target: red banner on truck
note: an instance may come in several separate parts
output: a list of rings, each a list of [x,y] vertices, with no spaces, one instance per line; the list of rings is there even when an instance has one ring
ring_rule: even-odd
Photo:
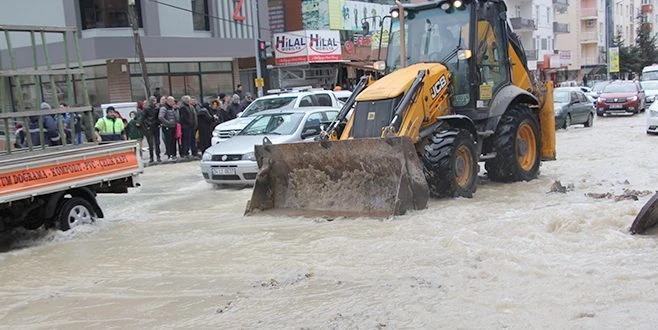
[[[18,192],[29,189],[33,189],[92,177],[105,174],[109,174],[129,170],[138,169],[139,164],[135,152],[126,152],[124,153],[116,154],[85,159],[62,163],[5,173],[0,176],[0,196]]]

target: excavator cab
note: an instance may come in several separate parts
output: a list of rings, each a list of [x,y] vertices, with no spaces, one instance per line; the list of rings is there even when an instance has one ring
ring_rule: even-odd
[[[552,86],[539,86],[529,73],[522,45],[507,23],[505,2],[495,0],[444,0],[401,5],[400,1],[391,13],[392,19],[386,62],[373,65],[386,73],[378,81],[363,77],[333,123],[321,135],[318,142],[255,146],[255,153],[260,169],[251,199],[245,213],[266,212],[295,215],[368,216],[384,216],[402,214],[409,210],[425,208],[429,197],[471,197],[475,192],[480,163],[484,161],[491,180],[511,182],[536,178],[541,159],[555,159]]]

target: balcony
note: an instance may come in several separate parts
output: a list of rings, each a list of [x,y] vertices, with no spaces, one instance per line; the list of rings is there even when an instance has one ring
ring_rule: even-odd
[[[538,60],[538,51],[536,50],[525,50],[525,55],[526,53],[527,60]]]
[[[581,58],[580,63],[580,64],[584,66],[585,65],[591,66],[592,65],[606,64],[607,63],[603,62],[600,61],[598,56],[585,56]]]
[[[553,0],[553,5],[554,9],[560,13],[562,13],[566,12],[569,6],[569,4],[568,0]]]
[[[563,23],[554,22],[553,25],[553,29],[554,33],[558,34],[561,33],[570,33],[569,24]]]
[[[581,32],[580,35],[580,42],[581,44],[594,43],[598,43],[599,36],[597,32],[595,31],[591,31],[593,32]]]
[[[514,30],[518,32],[529,31],[533,31],[537,30],[534,20],[518,17],[514,18],[510,18],[510,21]]]
[[[589,7],[585,8],[581,8],[581,12],[580,16],[581,20],[598,19],[598,9],[595,7]]]
[[[641,7],[641,12],[645,14],[649,14],[653,12],[653,5],[651,4],[642,4]]]

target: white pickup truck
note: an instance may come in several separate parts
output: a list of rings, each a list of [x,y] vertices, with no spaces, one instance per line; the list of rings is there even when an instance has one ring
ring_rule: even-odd
[[[52,147],[44,150],[24,151],[17,151],[11,154],[0,156],[0,231],[21,226],[28,229],[35,229],[43,225],[55,226],[64,231],[104,216],[96,198],[97,193],[128,193],[128,188],[139,186],[137,179],[139,174],[143,172],[143,164],[139,156],[138,145],[133,141],[102,144],[93,144],[71,145],[64,147]]]

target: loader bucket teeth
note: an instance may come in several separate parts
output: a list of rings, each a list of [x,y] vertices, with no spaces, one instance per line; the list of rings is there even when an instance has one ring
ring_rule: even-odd
[[[284,144],[255,147],[255,155],[260,169],[253,191],[252,197],[247,206],[245,214],[261,213],[292,216],[367,217],[384,217],[403,214],[408,210],[425,209],[429,196],[429,190],[413,142],[407,137],[367,139]]]
[[[642,208],[636,217],[629,231],[633,234],[643,234],[648,230],[658,225],[658,193],[656,193]]]

